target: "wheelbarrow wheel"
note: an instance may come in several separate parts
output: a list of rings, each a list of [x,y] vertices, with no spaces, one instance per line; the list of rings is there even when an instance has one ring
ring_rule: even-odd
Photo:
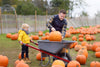
[[[68,53],[64,54],[66,53],[61,53],[60,56],[61,57],[67,60],[71,61],[72,59],[71,57]],[[65,66],[66,67],[67,67],[68,62],[65,62],[64,60]]]

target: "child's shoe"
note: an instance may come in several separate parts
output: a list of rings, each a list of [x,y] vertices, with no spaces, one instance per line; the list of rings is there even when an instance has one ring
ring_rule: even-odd
[[[32,62],[28,59],[30,58],[26,58],[25,62],[27,63],[31,63]]]

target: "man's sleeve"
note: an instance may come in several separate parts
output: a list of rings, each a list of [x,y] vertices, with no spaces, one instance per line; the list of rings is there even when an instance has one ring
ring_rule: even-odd
[[[62,34],[63,38],[65,37],[67,25],[67,21],[65,19],[65,23],[62,30]]]
[[[52,28],[52,24],[54,17],[53,15],[47,22],[46,26],[49,28]]]

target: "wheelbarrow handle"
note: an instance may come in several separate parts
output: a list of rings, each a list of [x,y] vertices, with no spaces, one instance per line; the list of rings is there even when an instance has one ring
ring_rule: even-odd
[[[38,43],[35,43],[35,42],[31,40],[30,42],[38,46]]]

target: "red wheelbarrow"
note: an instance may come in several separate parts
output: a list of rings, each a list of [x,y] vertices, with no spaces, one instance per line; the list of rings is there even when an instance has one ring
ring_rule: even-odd
[[[63,40],[60,42],[55,42],[54,40],[54,42],[47,40],[38,40],[38,43],[36,43],[32,41],[31,42],[36,45],[38,45],[38,48],[35,47],[27,44],[25,45],[36,50],[40,51],[42,56],[41,55],[41,60],[40,64],[41,66],[46,66],[50,64],[51,64],[51,57],[49,56],[52,56],[56,58],[57,59],[59,59],[65,62],[66,66],[67,66],[67,65],[71,60],[71,58],[69,54],[68,53],[67,54],[65,49],[65,52],[66,53],[61,53],[61,52],[63,48],[68,49],[69,49],[70,45],[76,41],[71,41]],[[43,62],[42,58],[44,57],[48,57],[49,59],[49,61],[44,65]]]

